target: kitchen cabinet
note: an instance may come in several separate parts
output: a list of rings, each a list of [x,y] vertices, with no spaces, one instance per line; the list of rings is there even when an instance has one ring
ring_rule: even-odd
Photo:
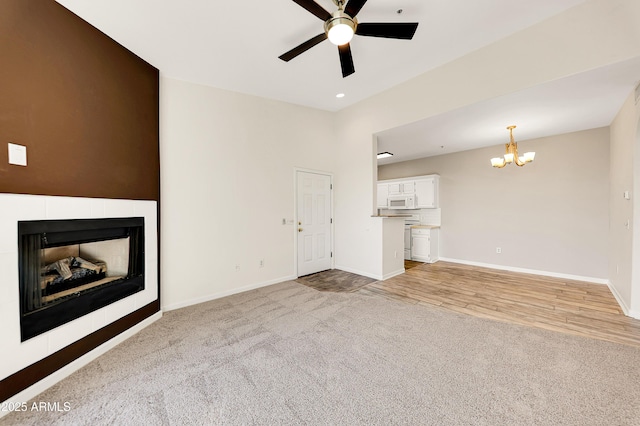
[[[387,208],[389,196],[414,196],[416,201],[415,208],[420,209],[439,208],[439,175],[435,175],[414,176],[416,177],[378,181],[377,188],[377,208]]]
[[[385,183],[378,183],[377,188],[377,208],[379,208],[386,209],[388,205],[388,200],[389,188],[388,190],[389,185]]]
[[[437,228],[423,226],[411,227],[411,260],[429,263],[433,263],[439,260],[439,229]]]
[[[388,185],[389,190],[387,195],[411,195],[415,194],[415,181],[411,180],[401,181],[390,183]]]
[[[416,208],[438,208],[438,198],[439,180],[437,176],[432,176],[427,178],[416,180],[414,184],[415,186]]]

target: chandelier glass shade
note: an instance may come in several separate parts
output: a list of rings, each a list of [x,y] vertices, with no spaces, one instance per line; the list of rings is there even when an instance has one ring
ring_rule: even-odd
[[[511,163],[514,163],[519,166],[524,166],[525,164],[533,161],[535,157],[535,152],[527,152],[520,156],[518,154],[517,144],[514,139],[513,134],[513,129],[517,127],[513,125],[506,128],[510,131],[510,142],[505,145],[506,151],[503,157],[492,158],[491,161],[492,166],[496,168],[502,168]]]

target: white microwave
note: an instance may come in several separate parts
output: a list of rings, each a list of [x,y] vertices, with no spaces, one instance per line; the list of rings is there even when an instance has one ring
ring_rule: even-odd
[[[388,209],[415,209],[415,195],[402,195],[400,196],[390,196],[388,199]]]

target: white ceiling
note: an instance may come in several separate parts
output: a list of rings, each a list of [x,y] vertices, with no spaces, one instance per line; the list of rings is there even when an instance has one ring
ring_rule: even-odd
[[[545,19],[585,0],[369,0],[357,16],[359,22],[420,22],[412,41],[355,36],[351,44],[356,73],[346,78],[342,78],[337,48],[327,40],[287,63],[277,59],[280,55],[323,31],[323,22],[291,0],[251,0],[237,1],[202,0],[56,0],[63,5],[159,69],[168,77],[332,111],[348,106]],[[329,12],[336,9],[331,0],[316,0]],[[335,95],[341,92],[347,96],[337,100]],[[397,9],[404,9],[401,15],[396,14]]]
[[[234,91],[331,111],[337,111],[584,2],[583,0],[369,0],[358,15],[359,22],[420,22],[412,41],[355,36],[351,44],[356,73],[342,79],[337,48],[326,40],[285,64],[278,56],[323,31],[323,22],[291,0],[254,0],[236,1],[202,0],[56,0],[159,69],[164,76]],[[639,61],[629,62],[571,77],[379,134],[379,149],[394,152],[395,156],[379,164],[503,143],[508,140],[507,124],[516,124],[515,139],[520,140],[608,125],[640,76]],[[315,0],[331,13],[335,8],[331,0]],[[345,98],[335,98],[336,93],[345,93]]]
[[[517,125],[513,135],[516,141],[526,140],[606,126],[610,124],[640,77],[640,57],[561,79],[528,89],[452,111],[411,124],[378,133],[378,152],[392,152],[394,157],[377,160],[381,165],[501,144],[509,142],[508,125]],[[495,157],[501,156],[504,152],[497,149]]]

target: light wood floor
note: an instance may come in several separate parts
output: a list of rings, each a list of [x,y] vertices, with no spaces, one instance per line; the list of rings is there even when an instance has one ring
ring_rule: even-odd
[[[311,282],[303,277],[298,282],[314,287],[314,281],[321,282],[323,291],[342,291],[379,296],[418,305],[428,305],[485,318],[635,346],[640,347],[640,321],[625,316],[606,285],[504,271],[445,262],[430,264],[406,261],[405,265],[406,273],[384,281],[360,281],[358,286],[346,286],[339,284],[349,280],[343,271],[327,271],[313,275]],[[332,282],[331,273],[339,275],[339,279]]]

